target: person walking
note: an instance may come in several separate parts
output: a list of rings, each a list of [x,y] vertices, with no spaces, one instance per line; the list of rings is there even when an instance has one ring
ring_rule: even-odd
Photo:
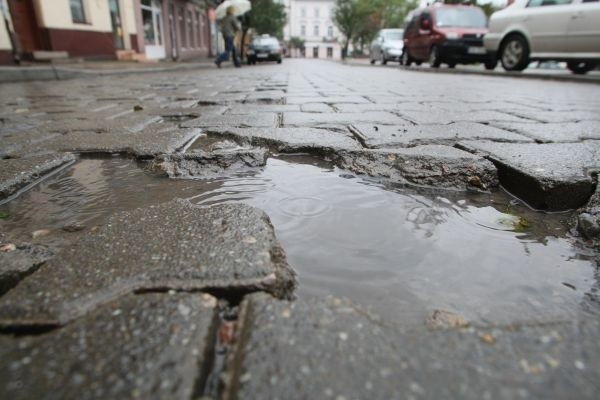
[[[234,6],[229,6],[226,11],[226,15],[220,22],[220,29],[224,38],[225,46],[225,51],[220,54],[215,60],[215,64],[220,68],[222,62],[228,60],[230,52],[231,53],[235,67],[241,67],[240,61],[237,56],[234,40],[236,33],[240,31],[241,29],[240,23],[234,15]]]

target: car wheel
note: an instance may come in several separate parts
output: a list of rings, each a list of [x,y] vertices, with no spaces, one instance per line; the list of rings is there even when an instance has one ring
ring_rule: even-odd
[[[282,59],[278,59],[277,62],[279,64],[283,63],[282,62]]]
[[[435,68],[439,68],[440,64],[441,66],[441,61],[439,55],[439,51],[437,46],[432,46],[429,57],[429,63],[430,67]]]
[[[414,62],[416,63],[415,64],[418,66],[420,66],[422,63],[422,61],[418,60]]]
[[[407,50],[404,50],[402,54],[401,63],[401,64],[405,66],[409,66],[412,64],[412,60]]]
[[[447,62],[448,68],[453,69],[456,67],[456,63],[454,62],[449,62],[448,64]]]
[[[484,63],[484,66],[486,70],[494,70],[496,67],[498,63],[498,60],[496,59],[490,59]]]
[[[382,50],[381,53],[380,59],[381,65],[386,65],[387,63],[387,59],[385,58],[385,54]]]
[[[376,60],[372,59],[370,59],[370,64],[373,65],[375,64]]]
[[[567,68],[575,74],[585,74],[595,68],[596,64],[592,62],[587,62],[569,61],[571,62],[567,62]]]
[[[508,71],[522,71],[529,65],[529,48],[527,43],[523,36],[519,35],[510,35],[503,43],[500,52],[500,58],[503,68]]]

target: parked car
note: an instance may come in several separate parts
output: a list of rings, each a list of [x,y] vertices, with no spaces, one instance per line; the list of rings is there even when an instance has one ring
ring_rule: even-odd
[[[572,72],[582,74],[591,70],[600,63],[600,2],[596,0],[517,0],[512,5],[493,14],[490,19],[489,32],[484,39],[485,48],[500,60],[505,70],[512,71],[523,71],[532,60],[544,61],[548,60],[565,61]]]
[[[384,29],[379,31],[377,35],[370,45],[370,60],[371,64],[375,64],[376,61],[380,61],[384,65],[391,60],[400,62],[403,49],[403,29]]]
[[[247,51],[247,64],[256,64],[257,61],[275,61],[280,64],[282,63],[282,47],[277,39],[268,35],[262,35],[252,40]]]
[[[418,9],[412,12],[407,19],[407,25],[404,32],[404,50],[401,63],[408,66],[413,62],[417,63],[428,62],[431,67],[436,68],[445,62],[450,68],[454,68],[456,64],[483,63],[487,69],[494,69],[497,64],[496,58],[488,54],[483,44],[483,37],[487,30],[487,22],[485,13],[477,6],[441,4],[437,3],[433,5]]]

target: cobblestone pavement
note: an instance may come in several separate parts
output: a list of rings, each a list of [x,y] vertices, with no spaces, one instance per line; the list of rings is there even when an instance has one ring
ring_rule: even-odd
[[[417,333],[391,324],[345,298],[294,298],[296,276],[265,212],[239,203],[199,208],[182,199],[117,213],[96,226],[64,226],[58,231],[21,232],[7,228],[8,216],[0,215],[0,398],[318,399],[503,398],[596,398],[600,390],[600,354],[597,283],[586,301],[587,312],[561,320],[507,324],[471,324],[459,315],[439,310],[426,319],[428,330]],[[60,82],[3,84],[0,88],[0,200],[5,203],[83,157],[99,157],[110,153],[135,158],[149,173],[182,179],[225,176],[260,169],[273,154],[309,153],[346,170],[396,185],[482,192],[499,190],[500,185],[541,212],[579,209],[571,226],[593,249],[600,236],[600,213],[597,175],[600,168],[600,87],[588,84],[449,74],[421,74],[416,72],[343,65],[325,61],[287,60],[279,65],[105,77]]]

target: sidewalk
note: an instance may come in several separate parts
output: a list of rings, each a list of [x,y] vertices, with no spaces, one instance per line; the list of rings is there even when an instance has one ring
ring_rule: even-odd
[[[193,61],[174,62],[168,61],[139,63],[126,61],[87,61],[78,63],[54,65],[56,64],[38,64],[19,66],[4,66],[0,67],[0,83],[7,83],[27,81],[36,81],[63,80],[87,77],[130,74],[163,72],[183,70],[192,70],[200,68],[207,68],[214,67],[213,59],[197,59]]]

